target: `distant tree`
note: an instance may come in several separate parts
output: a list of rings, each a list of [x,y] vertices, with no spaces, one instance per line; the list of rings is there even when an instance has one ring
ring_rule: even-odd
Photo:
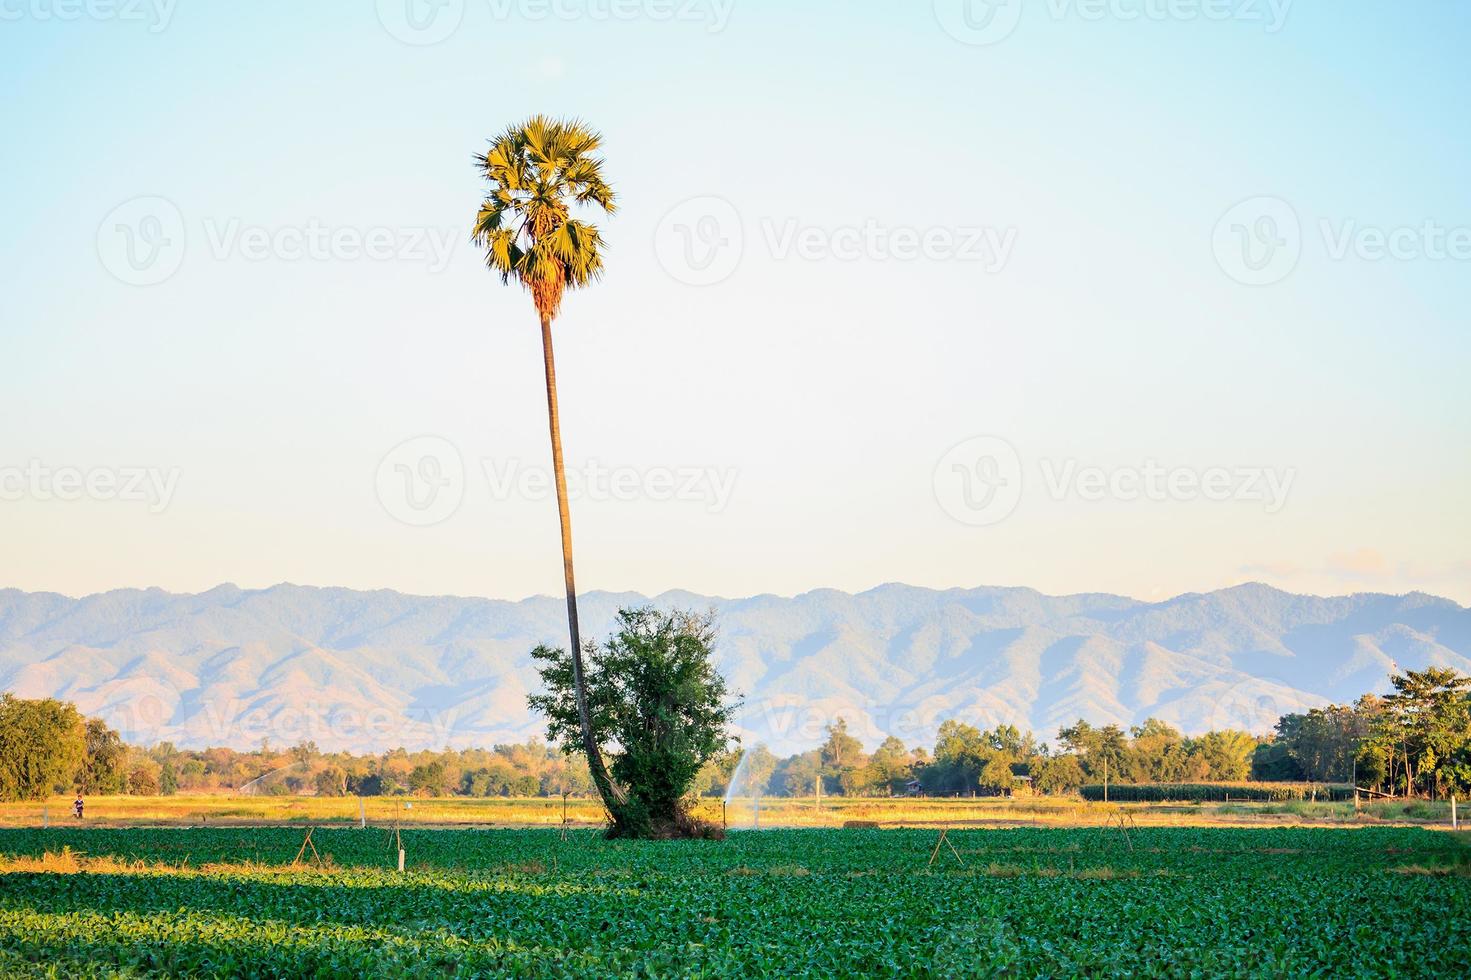
[[[336,765],[328,765],[317,772],[313,780],[317,795],[327,797],[339,797],[347,795],[347,776],[343,769]]]
[[[1033,787],[1035,791],[1051,795],[1057,795],[1077,791],[1084,783],[1086,778],[1077,756],[1072,754],[1045,757],[1032,767]]]
[[[184,762],[180,770],[180,788],[186,790],[195,790],[203,788],[206,784],[207,768],[203,760],[191,758]]]
[[[933,794],[973,793],[979,788],[981,771],[994,753],[981,731],[973,726],[954,720],[945,720],[938,728],[933,762],[921,771],[920,778],[926,792]]]
[[[1394,692],[1383,699],[1383,712],[1377,720],[1372,739],[1386,757],[1389,781],[1394,785],[1398,763],[1398,784],[1408,793],[1437,795],[1449,791],[1463,792],[1471,788],[1471,679],[1448,668],[1430,667],[1422,671],[1410,671],[1390,677]]]
[[[1234,781],[1247,780],[1251,774],[1253,757],[1257,746],[1256,738],[1244,732],[1235,730],[1210,731],[1191,743],[1191,748],[1205,766],[1205,778],[1215,780]]]
[[[347,789],[350,794],[357,796],[374,796],[385,795],[382,778],[376,772],[359,775],[349,776],[347,785]]]
[[[1287,744],[1274,738],[1270,738],[1259,743],[1253,753],[1251,762],[1250,779],[1258,781],[1297,781],[1305,778],[1301,768],[1291,753]]]
[[[436,761],[416,766],[409,773],[408,786],[411,792],[425,796],[439,796],[447,794],[448,779],[443,762]]]
[[[914,771],[913,758],[900,739],[894,736],[888,736],[869,759],[867,783],[876,790],[890,795],[903,792]]]
[[[140,796],[156,796],[160,794],[159,771],[158,765],[150,760],[141,760],[134,764],[128,775],[127,781],[128,791],[131,795]]]
[[[86,723],[72,704],[49,699],[39,700],[24,700],[7,693],[0,696],[0,800],[40,800],[57,791],[65,791],[77,776],[85,758],[86,746]]]
[[[713,757],[706,761],[692,782],[690,790],[695,796],[724,795],[742,757],[742,749],[737,745],[728,750],[716,753]]]
[[[764,743],[758,743],[748,753],[744,783],[739,789],[742,795],[760,797],[769,793],[772,778],[778,763],[777,758]]]
[[[161,795],[174,795],[178,789],[178,776],[172,758],[163,760],[160,766],[159,781],[159,787]]]
[[[84,759],[78,775],[81,792],[88,794],[114,794],[122,792],[125,780],[124,761],[127,751],[118,732],[111,729],[100,719],[93,718],[86,721]]]
[[[1315,781],[1349,781],[1353,770],[1353,762],[1367,733],[1367,726],[1357,710],[1349,706],[1331,705],[1324,708],[1315,708],[1303,714],[1291,713],[1283,716],[1276,725],[1276,736],[1292,756],[1304,778]]]
[[[818,782],[821,777],[821,761],[820,752],[815,749],[808,752],[795,755],[782,760],[776,768],[771,781],[786,795],[790,797],[810,796],[816,793]]]
[[[1125,774],[1125,760],[1128,750],[1126,735],[1116,724],[1096,728],[1081,718],[1075,725],[1060,729],[1058,736],[1059,743],[1066,751],[1077,754],[1085,773],[1090,780],[1101,781],[1106,775],[1115,782]]]
[[[1132,740],[1124,757],[1127,777],[1134,782],[1176,782],[1199,774],[1189,772],[1189,757],[1182,734],[1172,726],[1156,718],[1149,718],[1141,725],[1131,729]]]
[[[585,683],[596,748],[612,757],[612,775],[621,786],[610,832],[616,836],[668,836],[696,829],[686,817],[685,797],[702,765],[731,744],[727,727],[737,707],[713,663],[714,626],[712,617],[646,608],[620,610],[615,634],[601,647],[589,647]],[[568,753],[584,751],[573,663],[565,651],[542,646],[533,651],[546,690],[529,698],[531,707],[547,717],[549,735]]]
[[[979,787],[998,793],[1009,793],[1014,789],[1018,782],[1014,775],[1011,765],[1007,760],[1004,754],[998,753],[990,758],[983,767],[979,779]]]
[[[856,775],[866,763],[862,743],[848,732],[846,720],[840,717],[827,727],[828,738],[820,749],[825,791],[832,793],[852,793],[856,788],[858,780]]]

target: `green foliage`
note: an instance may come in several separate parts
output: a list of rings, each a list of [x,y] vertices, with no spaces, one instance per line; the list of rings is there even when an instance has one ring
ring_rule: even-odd
[[[819,750],[820,762],[824,784],[824,791],[831,794],[856,792],[862,783],[861,772],[868,760],[861,742],[848,732],[846,719],[840,717],[827,728],[828,737]]]
[[[736,834],[719,846],[600,840],[583,831],[563,842],[556,831],[403,831],[410,871],[400,874],[380,832],[321,828],[313,836],[330,867],[285,869],[301,845],[301,828],[100,831],[55,828],[0,831],[0,853],[38,857],[49,852],[155,862],[146,872],[66,874],[11,871],[0,886],[0,975],[324,977],[497,976],[526,977],[1190,976],[1209,977],[1465,976],[1471,929],[1467,848],[1446,834],[1413,828],[1309,829],[1140,828],[1129,837],[1087,829],[952,830],[948,835],[967,863],[925,867],[935,830],[778,830]]]
[[[142,796],[153,796],[160,795],[160,789],[159,770],[156,764],[152,764],[148,762],[138,762],[130,771],[127,777],[127,789],[130,794]]]
[[[449,790],[449,780],[444,766],[441,762],[435,761],[414,767],[409,774],[408,786],[411,791],[419,795],[432,796],[446,795]]]
[[[1350,786],[1338,784],[1302,783],[1266,783],[1241,782],[1237,783],[1152,783],[1146,784],[1108,783],[1106,797],[1111,802],[1223,802],[1227,801],[1276,802],[1298,801],[1316,799],[1322,801],[1352,799],[1353,791]],[[1089,784],[1081,787],[1080,793],[1085,800],[1100,801],[1106,798],[1103,784]]]
[[[1032,767],[1033,789],[1038,792],[1053,795],[1075,792],[1084,784],[1086,777],[1077,756],[1069,754],[1044,758]]]
[[[896,736],[888,736],[869,759],[868,769],[864,782],[866,787],[872,791],[891,794],[904,793],[908,782],[914,777],[915,764],[913,755]]]
[[[645,608],[620,610],[615,634],[601,647],[588,646],[585,682],[594,738],[612,760],[611,774],[626,790],[628,803],[613,814],[615,833],[634,837],[669,833],[675,825],[684,799],[704,763],[730,747],[727,726],[737,707],[712,661],[713,617]],[[582,751],[582,733],[575,701],[571,658],[565,650],[542,646],[534,650],[545,690],[529,699],[532,708],[547,717],[549,736],[570,754]]]
[[[114,794],[122,792],[124,786],[126,749],[119,734],[111,729],[99,719],[88,719],[86,723],[84,759],[77,776],[80,791],[86,794]]]
[[[822,772],[820,752],[815,749],[792,756],[778,763],[772,778],[772,783],[778,793],[791,797],[815,795]]]
[[[0,696],[0,800],[31,800],[42,799],[54,792],[67,792],[83,763],[87,749],[87,725],[73,705],[51,699],[26,701],[7,693]]]
[[[536,116],[493,139],[486,153],[475,156],[476,167],[490,185],[474,224],[473,241],[485,250],[486,265],[506,282],[515,280],[530,289],[539,312],[546,320],[556,316],[564,289],[582,287],[602,274],[602,240],[596,227],[573,216],[573,208],[592,205],[611,215],[615,209],[615,194],[602,176],[602,160],[595,155],[602,137],[581,122]]]

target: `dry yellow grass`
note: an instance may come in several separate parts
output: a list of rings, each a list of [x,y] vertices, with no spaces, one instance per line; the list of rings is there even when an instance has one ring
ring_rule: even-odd
[[[759,808],[760,827],[848,827],[854,829],[904,827],[1095,827],[1114,814],[1126,813],[1137,826],[1293,826],[1426,823],[1407,810],[1406,803],[1370,804],[1356,814],[1351,804],[1319,804],[1290,808],[1268,804],[1101,804],[1072,799],[1032,798],[1005,799],[825,798],[820,805],[809,799],[762,799]],[[85,821],[71,817],[69,797],[57,797],[47,802],[0,803],[0,826],[34,827],[43,825],[100,827],[163,826],[356,825],[364,814],[371,825],[513,827],[557,827],[563,822],[563,802],[558,798],[366,798],[361,804],[357,798],[293,797],[200,794],[165,797],[88,797]],[[759,811],[752,800],[734,800],[729,806],[707,798],[696,806],[698,816],[736,828],[756,826]],[[571,827],[603,826],[605,813],[597,800],[567,800],[565,814]]]

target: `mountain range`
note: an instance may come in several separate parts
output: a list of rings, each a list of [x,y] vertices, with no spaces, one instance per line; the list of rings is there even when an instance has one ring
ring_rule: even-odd
[[[1027,588],[928,589],[892,584],[856,594],[820,589],[792,597],[715,598],[677,591],[657,595],[593,592],[579,599],[584,636],[604,636],[620,607],[641,604],[715,610],[719,623],[718,663],[744,701],[737,725],[747,743],[764,740],[778,754],[808,749],[822,740],[824,727],[840,716],[870,748],[888,734],[928,746],[940,722],[951,717],[983,727],[1009,722],[1047,739],[1078,718],[1128,726],[1155,716],[1189,733],[1226,727],[1268,732],[1279,715],[1386,689],[1391,670],[1443,665],[1471,674],[1471,609],[1426,594],[1311,597],[1253,584],[1150,603],[1108,594],[1049,596]],[[525,699],[539,683],[528,651],[539,643],[565,644],[565,601],[550,596],[508,601],[282,585],[256,591],[224,585],[198,595],[124,589],[81,598],[0,589],[0,688],[24,697],[65,698],[141,745],[166,740],[183,747],[285,745],[311,739],[324,749],[442,748],[518,741],[543,732]]]

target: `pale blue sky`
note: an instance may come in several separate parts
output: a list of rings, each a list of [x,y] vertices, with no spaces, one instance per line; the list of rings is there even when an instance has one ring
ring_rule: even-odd
[[[1308,592],[1424,589],[1471,603],[1467,368],[1471,295],[1469,6],[1441,0],[1027,2],[1012,33],[985,45],[952,35],[961,3],[703,2],[628,0],[410,2],[432,32],[460,24],[435,44],[404,43],[403,3],[122,6],[63,20],[67,0],[7,0],[0,23],[0,79],[7,92],[0,259],[7,270],[0,365],[0,585],[81,593],[119,586],[305,583],[516,597],[559,589],[555,510],[536,482],[547,456],[537,333],[528,298],[491,277],[466,239],[480,190],[469,157],[506,124],[536,111],[582,116],[599,128],[622,210],[606,224],[607,280],[568,301],[557,327],[566,445],[574,469],[594,458],[627,484],[573,502],[583,588],[790,593],[821,586],[1008,584],[1156,597],[1257,579]],[[1297,221],[1296,260],[1252,286],[1227,245],[1284,205]],[[997,511],[961,497],[955,462],[977,445],[1015,452],[999,471],[1021,495]],[[445,515],[403,509],[420,454],[449,446],[465,468]],[[843,230],[941,232],[957,244],[927,258],[900,258]],[[712,285],[678,261],[707,211],[724,245]],[[65,500],[33,470],[112,473],[119,485]],[[141,272],[118,266],[130,233],[150,242],[160,227],[168,243]],[[1132,477],[1156,466],[1181,482],[1163,501],[1128,492]],[[296,247],[317,230],[349,240],[314,258]],[[1225,501],[1187,488],[1222,470]],[[387,257],[361,257],[349,242],[376,234]],[[1397,244],[1377,259],[1376,232]]]

